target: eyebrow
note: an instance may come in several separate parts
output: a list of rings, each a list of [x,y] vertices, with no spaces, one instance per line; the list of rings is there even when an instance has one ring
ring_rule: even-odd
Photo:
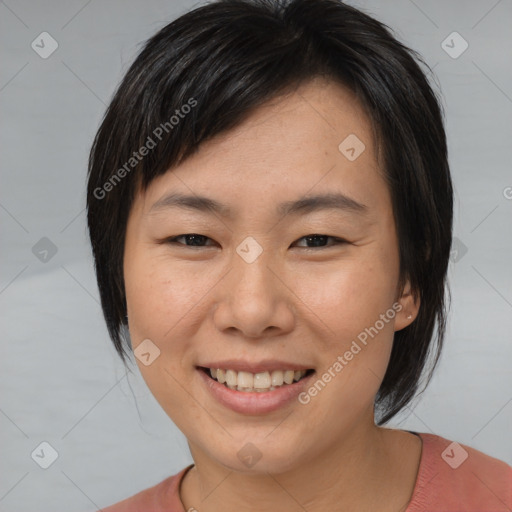
[[[294,201],[287,201],[279,204],[276,208],[276,213],[280,216],[306,214],[322,210],[335,209],[356,214],[365,214],[369,211],[367,206],[344,194],[340,193],[329,193],[302,198]],[[207,213],[215,213],[225,218],[233,218],[233,212],[230,207],[216,200],[204,196],[192,195],[186,195],[179,193],[170,193],[157,201],[153,204],[149,211],[151,213],[171,208],[178,208]]]

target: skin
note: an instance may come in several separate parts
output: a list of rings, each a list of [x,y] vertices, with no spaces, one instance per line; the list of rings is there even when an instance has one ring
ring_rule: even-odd
[[[407,432],[375,426],[373,404],[389,360],[394,333],[415,320],[419,306],[407,286],[398,291],[399,265],[398,245],[389,192],[378,164],[370,122],[352,93],[341,86],[318,78],[254,111],[240,126],[203,144],[198,152],[180,165],[154,180],[135,200],[129,216],[124,257],[124,273],[132,348],[149,338],[161,353],[148,367],[136,359],[142,375],[157,401],[187,438],[195,466],[187,473],[179,491],[185,510],[192,507],[200,511],[247,511],[404,510],[412,495],[421,454],[421,439]],[[364,330],[397,302],[402,310],[306,405],[295,402],[269,414],[243,415],[226,408],[212,398],[194,367],[202,362],[233,357],[255,361],[276,358],[306,365],[321,376]],[[367,207],[364,215],[334,209],[281,217],[275,213],[276,204],[334,191],[344,193]],[[216,214],[172,207],[150,211],[154,203],[170,192],[203,195],[228,205],[234,213],[231,219]],[[337,147],[351,133],[365,143],[365,149],[355,161],[349,161]],[[248,235],[254,238],[264,251],[249,265],[235,250]],[[249,469],[236,454],[247,442],[252,442],[263,456]],[[197,245],[183,238],[171,245],[164,240],[189,233],[205,235]],[[336,244],[334,239],[321,239],[316,245],[304,238],[314,233],[344,239],[348,243]]]

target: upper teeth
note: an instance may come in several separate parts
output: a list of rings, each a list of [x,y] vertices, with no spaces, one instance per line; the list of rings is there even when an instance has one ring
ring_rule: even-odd
[[[240,391],[249,390],[272,390],[284,384],[290,384],[301,379],[306,374],[307,370],[285,370],[287,371],[276,370],[269,372],[267,371],[255,374],[244,371],[236,372],[235,370],[227,369],[228,370],[209,368],[211,376],[219,382],[226,385],[232,389],[236,389]]]

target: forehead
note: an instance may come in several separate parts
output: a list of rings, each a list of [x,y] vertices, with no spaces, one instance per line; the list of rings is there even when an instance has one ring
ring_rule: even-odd
[[[238,126],[203,143],[197,152],[184,162],[153,181],[143,196],[144,213],[163,211],[167,207],[180,207],[179,201],[171,201],[169,197],[180,195],[209,197],[218,203],[218,210],[230,215],[238,215],[262,205],[280,205],[275,214],[289,213],[290,201],[311,196],[338,193],[346,196],[345,206],[352,202],[353,210],[357,210],[357,204],[378,204],[386,188],[376,161],[371,122],[352,92],[338,84],[321,79],[315,79],[292,92],[275,98],[253,112]],[[187,209],[186,201],[182,201],[180,205]]]

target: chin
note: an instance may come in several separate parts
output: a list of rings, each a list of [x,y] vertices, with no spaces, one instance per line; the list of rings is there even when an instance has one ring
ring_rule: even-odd
[[[263,475],[268,473],[275,474],[288,472],[301,465],[297,451],[295,447],[291,445],[287,448],[282,446],[276,450],[271,443],[265,443],[265,440],[252,442],[248,441],[235,442],[224,450],[220,452],[210,452],[209,457],[227,469],[234,472],[246,474]]]

